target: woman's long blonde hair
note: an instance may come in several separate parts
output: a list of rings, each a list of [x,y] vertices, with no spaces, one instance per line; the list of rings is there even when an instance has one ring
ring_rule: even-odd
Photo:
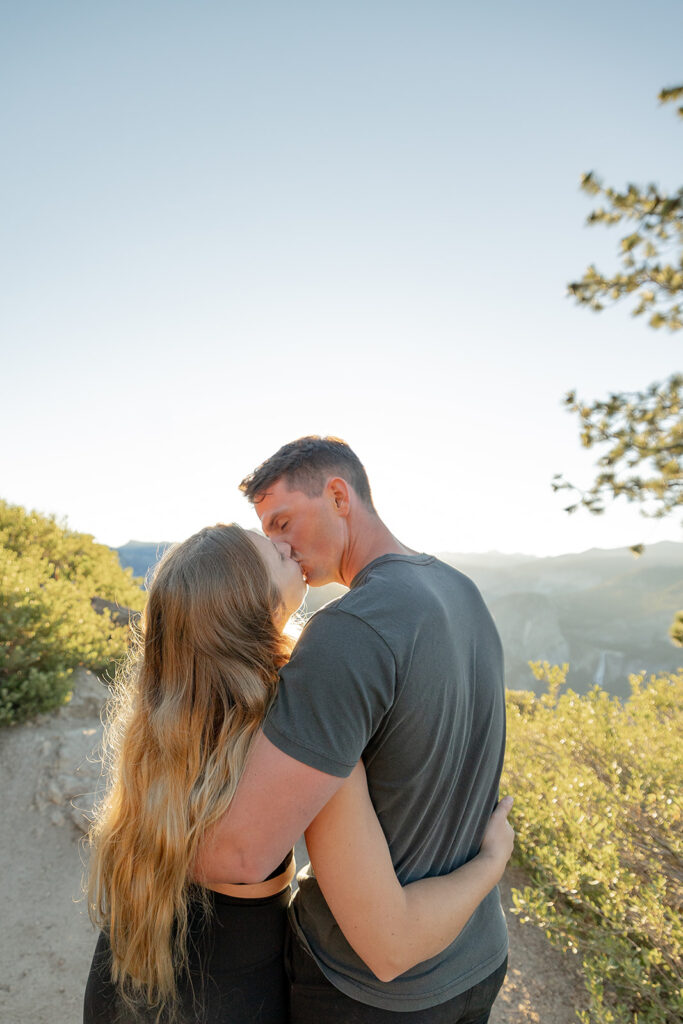
[[[108,794],[97,810],[90,837],[92,847],[88,891],[89,912],[94,923],[108,935],[112,954],[112,977],[125,1000],[160,1007],[176,1005],[178,972],[187,967],[188,898],[192,887],[190,871],[204,833],[227,811],[253,741],[275,692],[279,667],[288,659],[292,644],[274,625],[281,610],[280,596],[254,544],[243,529],[233,524],[206,528],[167,552],[158,567],[150,588],[136,655],[116,683],[105,739],[105,756],[111,773]]]

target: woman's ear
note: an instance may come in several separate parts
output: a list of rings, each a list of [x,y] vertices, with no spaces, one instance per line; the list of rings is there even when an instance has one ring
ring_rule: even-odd
[[[284,630],[290,617],[287,612],[284,602],[280,599],[274,611],[272,616],[275,627],[278,632],[282,633]]]

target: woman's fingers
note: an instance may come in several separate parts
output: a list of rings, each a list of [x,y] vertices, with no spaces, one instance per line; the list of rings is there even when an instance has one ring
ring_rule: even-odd
[[[513,796],[507,795],[501,799],[495,811],[499,811],[507,817],[513,805]]]

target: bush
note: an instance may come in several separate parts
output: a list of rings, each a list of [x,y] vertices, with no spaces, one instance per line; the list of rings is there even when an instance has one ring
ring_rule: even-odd
[[[98,615],[91,602],[96,597],[140,611],[146,598],[129,571],[120,569],[116,552],[94,542],[91,536],[70,531],[54,519],[0,501],[0,725],[14,724],[65,702],[69,696],[69,680],[75,667],[82,664],[100,673],[125,652],[129,627],[114,623],[108,608]]]
[[[623,704],[597,687],[584,697],[569,691],[559,696],[568,669],[532,664],[536,678],[548,682],[548,692],[537,699],[533,693],[508,692],[508,751],[503,791],[515,795],[516,862],[529,874],[531,885],[513,894],[516,910],[543,927],[551,941],[581,957],[589,998],[589,1010],[577,1016],[587,1024],[678,1024],[683,1018],[683,993],[681,989],[683,850],[681,800],[683,776],[683,671],[645,680],[644,675],[631,678],[632,695]]]

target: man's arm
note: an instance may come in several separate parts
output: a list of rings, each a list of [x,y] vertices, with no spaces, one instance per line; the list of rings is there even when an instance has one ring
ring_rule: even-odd
[[[229,810],[207,833],[195,862],[194,873],[197,880],[209,886],[213,883],[253,883],[263,880],[278,866],[313,819],[345,780],[305,765],[281,751],[260,732],[254,744]]]
[[[276,701],[254,743],[229,810],[208,833],[201,846],[195,866],[195,877],[205,883],[258,882],[267,877],[280,863],[316,815],[338,789],[354,767],[394,698],[396,680],[394,655],[371,627],[349,614],[324,608],[307,623],[288,664],[282,667]]]

